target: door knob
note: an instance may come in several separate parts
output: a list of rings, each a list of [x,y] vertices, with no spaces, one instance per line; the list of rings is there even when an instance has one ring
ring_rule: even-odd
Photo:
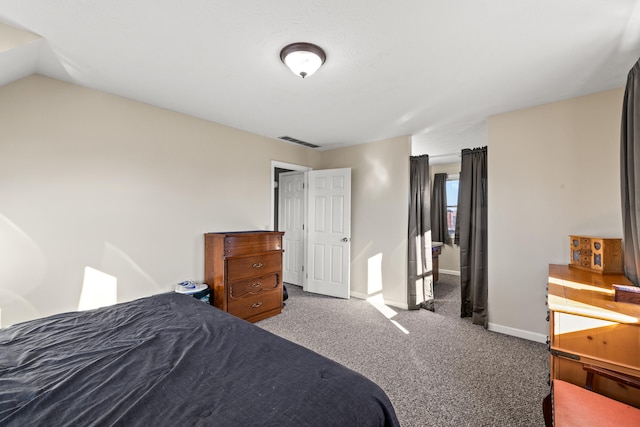
[[[348,242],[350,240],[346,237],[345,237],[341,240],[344,242]]]

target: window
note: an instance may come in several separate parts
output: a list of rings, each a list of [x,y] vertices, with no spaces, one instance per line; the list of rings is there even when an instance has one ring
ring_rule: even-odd
[[[455,231],[455,227],[457,215],[458,187],[459,189],[459,174],[450,174],[447,176],[446,187],[447,209],[447,217],[448,231],[449,235],[453,238]]]

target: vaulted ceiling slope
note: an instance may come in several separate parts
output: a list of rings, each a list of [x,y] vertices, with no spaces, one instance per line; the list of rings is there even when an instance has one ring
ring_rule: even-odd
[[[286,135],[327,148],[379,140],[401,135],[413,135],[416,142],[437,139],[447,152],[447,136],[482,128],[482,122],[490,115],[624,86],[627,73],[640,55],[640,0],[566,0],[406,0],[398,2],[354,0],[249,0],[131,1],[118,0],[3,0],[0,4],[0,21],[28,33],[0,27],[0,85],[35,72],[274,138]],[[316,74],[305,79],[294,76],[279,60],[281,47],[300,40],[320,45],[327,53],[326,63]]]

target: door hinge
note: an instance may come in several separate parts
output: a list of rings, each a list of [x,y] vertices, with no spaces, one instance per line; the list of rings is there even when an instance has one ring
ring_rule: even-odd
[[[304,272],[304,266],[303,264],[302,269],[301,271]]]

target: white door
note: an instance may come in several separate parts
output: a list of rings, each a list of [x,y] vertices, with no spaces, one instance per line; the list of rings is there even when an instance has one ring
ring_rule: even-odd
[[[308,193],[307,254],[305,290],[311,292],[348,299],[350,295],[350,224],[351,202],[351,168],[337,169],[311,171],[307,172]]]
[[[278,225],[279,231],[284,231],[283,242],[283,282],[303,286],[303,263],[305,251],[304,209],[305,191],[304,185],[305,177],[304,172],[288,172],[279,174],[278,195]]]

